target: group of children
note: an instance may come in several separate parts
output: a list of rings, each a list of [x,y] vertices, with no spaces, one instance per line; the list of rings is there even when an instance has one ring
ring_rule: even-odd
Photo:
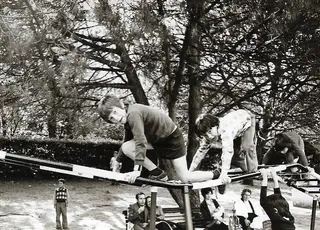
[[[277,172],[273,169],[260,169],[263,180],[262,181],[260,193],[260,205],[265,211],[266,215],[264,215],[257,204],[250,201],[251,189],[244,188],[241,194],[241,199],[235,201],[232,210],[232,214],[227,220],[225,217],[225,210],[218,202],[213,192],[212,188],[205,188],[201,189],[201,194],[203,199],[200,205],[200,210],[202,218],[202,223],[206,230],[247,230],[262,229],[267,225],[263,223],[269,223],[268,219],[270,219],[271,225],[271,229],[278,230],[295,230],[294,218],[290,212],[288,203],[282,195],[279,186]],[[131,223],[134,230],[149,230],[150,228],[151,196],[146,197],[144,193],[142,192],[136,194],[136,203],[130,205],[128,211],[128,221]],[[166,229],[185,229],[184,227],[167,220],[161,207],[161,206],[156,205],[156,229],[162,230]],[[274,184],[274,194],[267,196],[268,175],[272,177]]]
[[[245,110],[237,110],[221,118],[206,114],[198,118],[196,124],[197,132],[202,138],[201,145],[194,158],[190,168],[187,167],[185,142],[181,131],[167,114],[155,108],[140,104],[134,104],[130,105],[126,108],[123,102],[115,96],[108,95],[99,102],[98,109],[101,117],[107,122],[116,124],[119,123],[124,124],[125,130],[125,137],[117,158],[117,161],[121,162],[122,156],[125,155],[135,161],[133,172],[127,173],[128,181],[133,182],[141,173],[142,167],[144,167],[150,172],[151,178],[164,181],[168,180],[167,174],[150,160],[146,156],[147,149],[155,149],[160,158],[171,160],[176,176],[183,182],[191,182],[204,181],[219,178],[226,183],[231,181],[227,174],[231,164],[241,168],[244,171],[255,171],[258,164],[255,145],[255,120],[254,115]],[[221,166],[213,171],[200,171],[196,169],[208,150],[213,145],[222,149]],[[241,138],[241,142],[240,151],[234,155],[233,141],[237,138]]]
[[[107,95],[98,103],[98,111],[101,117],[109,123],[118,124],[124,124],[125,132],[124,142],[120,149],[116,161],[121,162],[124,155],[130,158],[134,161],[134,167],[132,172],[126,173],[127,180],[132,183],[141,175],[142,166],[150,172],[150,178],[155,180],[168,181],[167,173],[160,168],[145,156],[148,149],[154,149],[160,158],[171,160],[177,178],[183,182],[192,182],[205,181],[220,178],[224,184],[229,183],[230,179],[227,174],[231,166],[237,167],[241,168],[244,172],[252,172],[257,170],[258,164],[256,149],[256,124],[255,117],[251,112],[241,109],[229,113],[223,117],[218,117],[211,114],[203,114],[198,117],[196,121],[196,133],[201,139],[200,146],[193,159],[189,169],[187,165],[185,143],[182,133],[169,116],[163,112],[155,108],[140,104],[134,104],[126,106],[119,98],[113,95]],[[263,158],[263,164],[272,164],[291,163],[295,161],[307,166],[308,162],[304,150],[302,138],[297,134],[293,132],[276,135],[273,145]],[[263,179],[263,186],[261,190],[262,205],[265,209],[268,215],[274,218],[282,218],[293,225],[292,216],[281,209],[276,207],[277,203],[266,197],[266,185]],[[212,171],[201,171],[197,169],[200,163],[207,153],[210,148],[217,148],[222,149],[221,157],[218,158],[217,168]],[[274,198],[282,198],[278,188],[276,188]],[[262,169],[261,172],[265,179],[265,173]],[[294,229],[294,226],[282,229]],[[240,143],[237,147],[234,143]],[[277,213],[273,210],[277,208]]]

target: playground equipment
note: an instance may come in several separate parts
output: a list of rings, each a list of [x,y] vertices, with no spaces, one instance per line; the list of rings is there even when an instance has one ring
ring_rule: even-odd
[[[92,179],[97,178],[120,182],[128,184],[126,174],[120,173],[89,167],[69,163],[57,162],[31,157],[8,153],[0,150],[0,162],[4,163],[32,168],[59,173]],[[162,182],[139,177],[135,181],[136,185],[146,184],[158,187],[172,188],[181,189],[183,194],[186,225],[186,230],[194,230],[193,226],[189,193],[190,189],[201,189],[201,188],[218,186],[223,184],[220,179],[211,180],[203,182],[189,183]],[[298,186],[295,182],[299,180],[302,180],[306,182],[315,180],[319,182],[320,180],[320,175],[311,170],[306,167],[296,163],[295,164],[267,166],[259,166],[259,168],[265,167],[266,168],[274,167],[278,172],[282,172],[288,169],[297,168],[303,173],[309,175],[313,179],[285,179],[287,185],[299,190],[313,197],[312,213],[310,230],[315,230],[315,224],[317,201],[318,203],[320,192],[320,185],[310,185]],[[251,173],[238,173],[231,170],[229,174],[232,182],[240,181],[245,179],[254,178],[261,175],[259,171]],[[155,209],[157,188],[153,188],[151,191],[152,204],[150,224],[150,229],[154,229],[155,223]],[[315,187],[319,188],[317,192],[308,190]]]

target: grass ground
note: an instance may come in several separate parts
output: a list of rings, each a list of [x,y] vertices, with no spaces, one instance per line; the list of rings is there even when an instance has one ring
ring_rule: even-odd
[[[125,223],[122,211],[126,209],[128,205],[135,202],[135,194],[142,191],[149,195],[151,189],[127,185],[111,186],[109,182],[88,180],[68,181],[66,185],[69,189],[71,199],[68,209],[68,220],[70,230],[121,230],[125,229]],[[50,180],[44,181],[0,181],[0,230],[48,230],[55,229],[55,211],[53,207],[53,193],[56,186],[56,181]],[[218,200],[221,205],[225,207],[226,219],[230,216],[233,202],[239,195],[244,186],[240,184],[232,184],[228,189],[225,195],[219,195]],[[291,210],[296,219],[296,224],[297,230],[305,230],[310,229],[311,208],[304,208],[292,207]],[[158,188],[158,194],[157,203],[164,207],[175,207],[176,205],[166,189]],[[249,188],[253,190],[252,199],[258,201],[259,197],[259,182],[254,182],[258,185]],[[291,191],[287,187],[283,190],[287,199],[291,200]],[[320,229],[320,218],[316,219],[316,229]]]

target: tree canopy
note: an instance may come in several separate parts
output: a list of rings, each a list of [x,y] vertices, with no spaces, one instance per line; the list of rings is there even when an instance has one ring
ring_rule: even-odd
[[[60,138],[107,138],[121,139],[121,127],[113,128],[102,122],[95,110],[97,101],[106,93],[113,93],[128,101],[152,105],[167,111],[171,118],[178,123],[187,136],[189,162],[198,146],[194,131],[194,123],[199,113],[206,112],[222,115],[233,109],[244,108],[254,113],[260,121],[260,148],[277,132],[290,129],[296,129],[309,140],[318,142],[320,101],[319,96],[320,25],[319,2],[314,0],[296,1],[228,0],[224,1],[206,0],[142,0],[137,1],[107,0],[31,0],[15,1],[8,0],[0,2],[0,56],[1,132],[3,136],[27,135]]]

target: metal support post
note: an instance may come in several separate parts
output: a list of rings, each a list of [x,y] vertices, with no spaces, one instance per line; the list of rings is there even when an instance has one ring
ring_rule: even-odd
[[[193,226],[192,217],[191,206],[190,201],[190,197],[189,190],[188,186],[184,186],[183,188],[185,209],[185,214],[186,226],[186,230],[194,230]]]

